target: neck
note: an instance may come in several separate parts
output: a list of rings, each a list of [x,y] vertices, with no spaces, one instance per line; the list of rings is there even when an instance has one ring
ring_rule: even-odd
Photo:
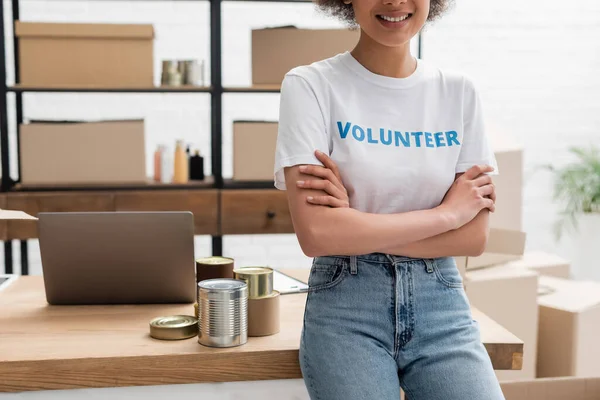
[[[389,47],[381,44],[372,39],[363,31],[361,31],[359,42],[351,52],[352,56],[367,69],[372,72],[379,75],[396,78],[405,78],[411,75],[416,69],[416,59],[411,56],[410,49],[410,41],[398,47]]]

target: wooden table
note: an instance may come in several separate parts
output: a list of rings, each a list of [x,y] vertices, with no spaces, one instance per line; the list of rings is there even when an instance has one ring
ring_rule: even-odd
[[[234,348],[218,349],[201,346],[195,338],[179,341],[163,341],[152,339],[148,334],[148,322],[158,315],[193,314],[193,305],[64,306],[51,306],[46,303],[42,277],[21,277],[0,293],[0,392],[12,392],[36,390],[132,386],[300,378],[301,374],[298,362],[298,351],[306,294],[284,295],[281,299],[281,333],[272,336],[250,339],[246,345]],[[475,319],[480,323],[483,341],[496,369],[521,369],[523,342],[477,310],[473,310]],[[308,270],[286,272],[305,278]]]

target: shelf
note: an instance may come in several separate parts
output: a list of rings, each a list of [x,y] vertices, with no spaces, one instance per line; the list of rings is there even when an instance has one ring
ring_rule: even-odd
[[[14,192],[0,194],[0,207],[8,209],[21,210],[33,216],[37,216],[41,212],[145,212],[168,211],[191,211],[194,215],[195,235],[219,235],[218,211],[219,191],[215,189],[193,190],[137,190],[60,191]],[[26,220],[12,220],[10,221],[0,221],[0,240],[21,240],[38,238],[38,233],[36,221]]]
[[[223,90],[224,93],[279,93],[281,89],[281,84],[263,84],[244,87],[246,86],[234,87],[224,87]]]
[[[131,190],[181,190],[214,189],[214,178],[210,176],[203,181],[191,181],[185,184],[164,183],[160,183],[149,180],[145,183],[138,183],[94,184],[46,184],[42,185],[38,184],[16,184],[12,190],[14,192],[67,191],[108,191]]]
[[[223,188],[226,189],[275,189],[274,182],[273,180],[265,181],[236,181],[232,179],[224,179],[224,183]]]
[[[162,86],[154,87],[110,87],[71,85],[43,86],[45,87],[18,84],[14,86],[8,87],[7,91],[20,93],[27,92],[59,92],[70,93],[74,92],[95,93],[210,93],[213,89],[210,87],[185,85],[177,87]]]

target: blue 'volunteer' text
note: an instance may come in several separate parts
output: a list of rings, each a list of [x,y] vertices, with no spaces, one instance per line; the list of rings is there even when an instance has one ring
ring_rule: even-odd
[[[454,131],[437,132],[433,133],[420,131],[416,132],[404,132],[388,129],[380,128],[378,133],[373,134],[372,128],[365,128],[347,121],[344,125],[338,120],[337,125],[341,139],[345,139],[351,137],[360,142],[366,141],[367,143],[376,144],[380,143],[387,146],[395,145],[397,147],[428,147],[432,148],[439,147],[461,146],[458,137],[458,133]]]

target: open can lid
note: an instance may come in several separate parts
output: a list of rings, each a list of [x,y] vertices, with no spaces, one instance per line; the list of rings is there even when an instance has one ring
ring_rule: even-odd
[[[166,340],[176,340],[190,338],[196,336],[198,333],[198,321],[195,317],[186,315],[175,315],[171,316],[164,316],[158,317],[150,321],[150,336],[157,339]]]

